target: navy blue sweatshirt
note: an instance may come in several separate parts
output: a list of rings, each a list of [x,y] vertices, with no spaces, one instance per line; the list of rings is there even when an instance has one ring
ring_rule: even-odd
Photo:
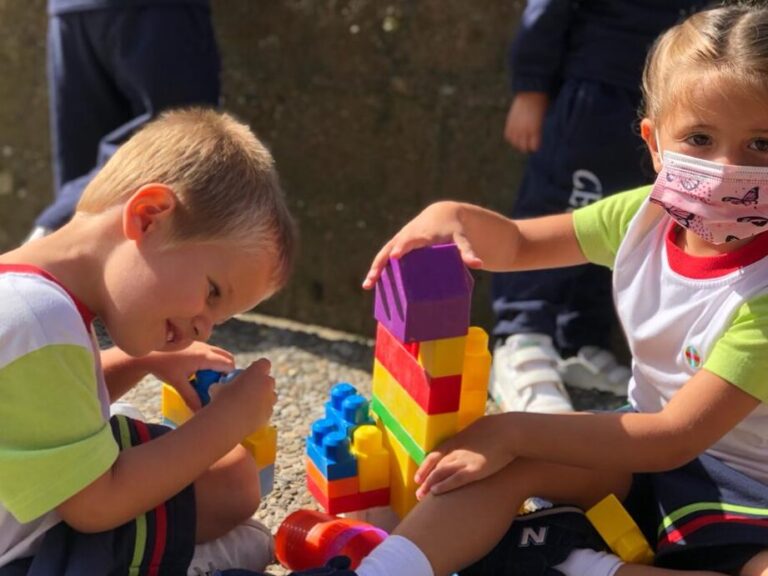
[[[594,80],[629,89],[638,89],[647,52],[660,33],[681,21],[690,14],[712,3],[707,0],[529,0],[522,17],[520,27],[510,50],[509,59],[513,91],[538,91],[553,94],[565,78]]]

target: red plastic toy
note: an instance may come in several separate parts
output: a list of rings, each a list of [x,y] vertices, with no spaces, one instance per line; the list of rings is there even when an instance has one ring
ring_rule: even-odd
[[[380,543],[387,537],[387,533],[383,530],[365,522],[344,518],[340,518],[318,511],[302,509],[289,515],[279,527],[276,536],[276,556],[282,565],[291,570],[301,570],[323,565],[334,556],[343,555],[350,557],[353,569]]]

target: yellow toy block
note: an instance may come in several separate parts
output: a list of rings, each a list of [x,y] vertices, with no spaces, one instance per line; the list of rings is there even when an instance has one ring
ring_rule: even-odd
[[[264,468],[264,467],[275,463],[277,447],[277,430],[275,426],[271,425],[267,425],[256,431],[244,439],[241,444],[252,454],[259,468]]]
[[[469,328],[466,338],[466,346],[464,354],[464,367],[461,386],[462,394],[466,391],[481,391],[487,393],[491,362],[491,354],[488,348],[488,334],[481,328],[473,326]]]
[[[353,439],[351,449],[352,454],[356,457],[358,466],[359,492],[365,492],[390,487],[390,456],[388,451],[384,448],[382,432],[373,424],[359,425],[353,433]]]
[[[455,434],[458,430],[458,412],[427,415],[419,405],[386,369],[382,364],[375,360],[372,387],[373,393],[417,444],[426,452],[430,451],[443,441]]]
[[[193,412],[186,404],[175,388],[163,383],[161,395],[161,410],[163,418],[165,422],[174,426],[179,426],[192,417]]]
[[[627,563],[646,564],[652,564],[654,554],[647,541],[637,525],[616,497],[612,493],[587,511],[586,515],[595,528],[614,553]]]
[[[377,425],[383,434],[384,445],[391,455],[390,466],[390,506],[401,520],[417,504],[416,493],[417,485],[414,480],[418,466],[394,435],[377,419]]]
[[[466,336],[425,341],[419,342],[418,362],[432,378],[457,375],[462,373],[464,365],[464,353],[466,345]]]
[[[462,430],[484,415],[486,410],[487,392],[483,391],[478,391],[471,390],[467,391],[463,391],[460,400],[460,406],[458,414],[458,431]]]

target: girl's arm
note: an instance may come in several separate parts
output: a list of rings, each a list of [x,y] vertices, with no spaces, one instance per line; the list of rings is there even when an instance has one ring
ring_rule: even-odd
[[[699,455],[733,428],[759,404],[759,400],[703,368],[658,413],[581,413],[552,415],[528,413],[508,413],[484,417],[442,445],[424,461],[417,474],[417,482],[422,482],[421,495],[430,490],[437,493],[447,491],[492,474],[518,456],[575,466],[636,472],[668,470],[680,466]]]
[[[369,289],[374,286],[389,258],[398,258],[416,248],[442,243],[455,242],[459,248],[464,262],[469,268],[480,268],[490,271],[502,271],[569,266],[587,262],[575,236],[572,213],[525,220],[514,221],[497,213],[474,205],[449,201],[444,201],[430,205],[400,230],[377,254],[363,283],[364,288]]]

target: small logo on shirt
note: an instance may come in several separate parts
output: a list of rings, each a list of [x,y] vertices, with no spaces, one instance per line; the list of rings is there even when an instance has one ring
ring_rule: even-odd
[[[693,368],[697,368],[701,366],[702,360],[700,355],[698,351],[695,346],[690,345],[685,348],[684,354],[685,360],[689,367]]]

